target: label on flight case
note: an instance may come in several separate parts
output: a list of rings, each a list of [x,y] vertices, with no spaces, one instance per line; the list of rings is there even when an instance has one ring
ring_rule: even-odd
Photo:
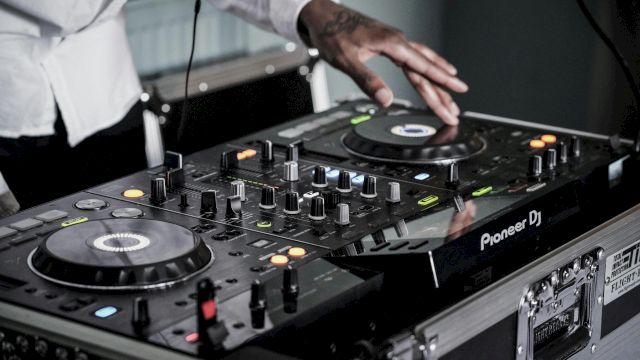
[[[634,288],[640,284],[640,239],[632,244],[613,254],[607,257],[606,262],[605,280],[604,303],[606,305]]]

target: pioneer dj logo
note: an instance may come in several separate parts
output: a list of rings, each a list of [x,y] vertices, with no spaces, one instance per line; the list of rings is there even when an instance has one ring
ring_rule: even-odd
[[[527,226],[532,227],[539,227],[542,222],[542,211],[531,210],[527,218],[525,218],[508,227],[503,229],[499,232],[493,234],[487,233],[482,234],[480,241],[480,245],[481,251],[484,251],[486,247],[490,247],[512,237],[527,228]]]

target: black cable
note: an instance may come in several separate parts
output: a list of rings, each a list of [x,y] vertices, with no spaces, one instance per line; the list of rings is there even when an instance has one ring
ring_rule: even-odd
[[[192,65],[194,55],[195,47],[196,35],[197,21],[198,15],[200,11],[201,5],[201,0],[196,0],[194,8],[194,14],[192,36],[192,41],[189,60],[186,73],[185,88],[185,92],[182,107],[182,112],[177,134],[177,139],[179,143],[183,135],[186,124],[186,117],[188,101],[188,91],[189,77]]]
[[[636,104],[636,109],[638,118],[636,120],[637,125],[635,141],[634,142],[634,152],[640,152],[640,92],[638,85],[635,81],[630,69],[628,63],[612,41],[607,36],[599,26],[596,21],[587,8],[583,0],[577,0],[580,9],[593,29],[613,54],[622,69],[627,80],[632,90]]]

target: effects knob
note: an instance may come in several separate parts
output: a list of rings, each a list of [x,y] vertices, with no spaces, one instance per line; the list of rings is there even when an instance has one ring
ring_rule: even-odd
[[[299,214],[301,211],[299,203],[299,194],[296,192],[287,192],[285,196],[285,205],[284,212],[287,214],[293,215],[295,214]]]
[[[336,216],[335,223],[338,225],[345,226],[349,224],[350,222],[349,215],[350,217],[349,205],[344,203],[339,203],[337,206]]]
[[[264,328],[265,322],[265,316],[267,305],[267,301],[265,287],[259,280],[254,280],[251,286],[251,290],[249,306],[251,314],[251,319],[252,327],[258,329]]]
[[[557,154],[555,149],[547,149],[543,154],[543,159],[544,167],[549,170],[551,170],[555,169],[557,160]]]
[[[312,185],[313,187],[322,188],[327,187],[328,185],[326,173],[326,168],[322,166],[315,166],[314,171]]]
[[[568,160],[568,148],[566,143],[562,141],[561,141],[557,143],[556,148],[557,155],[557,159],[559,163],[566,163]]]
[[[297,181],[299,180],[298,171],[298,163],[295,161],[286,161],[284,164],[284,174],[283,179],[286,181],[292,182]]]
[[[266,186],[262,188],[261,193],[261,199],[259,205],[260,208],[265,209],[272,209],[276,207],[275,200],[275,189],[272,187]]]
[[[528,171],[528,175],[531,177],[537,177],[541,175],[542,171],[542,158],[538,155],[534,155],[529,158]]]
[[[388,185],[388,195],[386,199],[387,202],[391,204],[400,202],[401,201],[400,188],[400,184],[397,182],[389,182]]]
[[[208,213],[213,214],[217,212],[217,207],[216,194],[217,194],[215,190],[206,190],[201,193],[201,200],[200,213]]]
[[[146,298],[136,297],[133,301],[133,306],[132,317],[131,322],[135,332],[139,334],[146,327],[150,324],[150,317],[149,313],[148,302]]]
[[[156,204],[164,203],[167,199],[165,178],[156,178],[151,180],[151,190],[150,199],[151,203]]]
[[[341,193],[338,191],[333,190],[335,191],[325,191],[321,194],[324,199],[326,209],[335,209],[338,204],[341,200]]]
[[[581,143],[580,139],[576,136],[572,136],[570,142],[570,156],[573,157],[580,157],[581,153]]]
[[[234,196],[230,196],[226,198],[226,207],[225,214],[226,218],[231,219],[239,219],[242,215],[242,203],[240,197],[236,195]]]
[[[348,171],[342,170],[339,172],[337,190],[344,193],[351,192],[352,190],[351,178],[351,174]]]
[[[446,186],[449,187],[456,187],[460,182],[459,178],[458,163],[451,163],[448,167],[447,173]]]
[[[274,160],[273,151],[273,143],[269,140],[265,140],[262,145],[261,160],[261,162],[268,163],[268,162],[272,162]]]
[[[231,194],[234,195],[240,196],[241,201],[246,201],[246,196],[245,185],[244,181],[240,180],[236,180],[231,182]]]
[[[325,209],[324,198],[320,196],[315,197],[311,199],[311,204],[310,209],[309,218],[313,220],[318,220],[318,221],[322,220],[326,218]]]
[[[365,198],[373,198],[377,197],[377,188],[376,181],[377,181],[376,177],[368,175],[365,175],[360,195]]]

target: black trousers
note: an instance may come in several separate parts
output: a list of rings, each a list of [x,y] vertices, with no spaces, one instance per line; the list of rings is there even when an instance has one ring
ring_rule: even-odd
[[[17,139],[0,138],[0,171],[20,204],[22,210],[117,178],[142,169],[146,168],[145,143],[142,115],[143,107],[139,101],[120,122],[87,138],[75,147],[70,147],[67,142],[67,133],[59,112],[55,125],[55,135],[36,137],[21,137]]]

